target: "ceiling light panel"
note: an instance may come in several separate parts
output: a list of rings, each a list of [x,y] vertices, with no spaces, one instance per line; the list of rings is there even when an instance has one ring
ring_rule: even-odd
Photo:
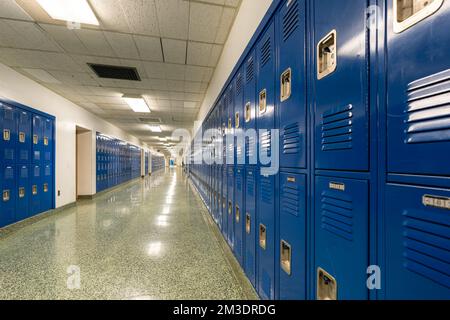
[[[134,112],[141,113],[149,113],[151,112],[145,100],[141,97],[127,96],[125,95],[122,97],[124,100]]]
[[[99,25],[99,23],[87,0],[37,0],[40,6],[48,13],[50,17],[56,20],[62,20],[70,22],[74,22],[93,25]]]

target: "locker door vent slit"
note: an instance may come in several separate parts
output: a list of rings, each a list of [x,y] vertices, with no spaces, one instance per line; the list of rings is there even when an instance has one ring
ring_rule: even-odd
[[[300,151],[300,127],[298,122],[296,122],[287,125],[283,127],[282,132],[283,154],[298,154]]]
[[[140,76],[136,68],[132,67],[117,66],[96,64],[88,63],[88,65],[94,72],[99,78],[116,79],[120,80],[141,81]]]
[[[299,25],[299,7],[298,2],[299,1],[295,0],[290,2],[290,7],[283,17],[283,41],[286,42],[298,27]]]
[[[352,127],[353,123],[353,107],[351,104],[343,107],[337,107],[329,110],[322,114],[322,151],[332,151],[337,150],[352,149],[353,131]]]
[[[405,112],[405,143],[410,144],[434,142],[446,141],[450,141],[450,69],[413,82],[408,85],[408,93],[407,91],[408,100]]]
[[[447,212],[442,212],[431,210],[405,210],[403,213],[404,219],[402,224],[404,237],[403,242],[403,266],[410,271],[422,276],[450,289],[450,219]]]
[[[253,81],[255,72],[254,67],[255,69],[254,63],[254,59],[252,58],[248,60],[246,70],[246,80],[247,84]]]
[[[270,60],[271,58],[271,38],[269,37],[265,42],[261,48],[261,64],[263,68]]]
[[[282,187],[281,202],[281,208],[283,213],[292,214],[290,215],[298,216],[300,208],[299,195],[299,191],[296,185],[284,183]]]
[[[322,193],[321,204],[321,228],[337,236],[349,241],[353,241],[353,202],[351,198],[341,192],[335,191],[325,191]]]

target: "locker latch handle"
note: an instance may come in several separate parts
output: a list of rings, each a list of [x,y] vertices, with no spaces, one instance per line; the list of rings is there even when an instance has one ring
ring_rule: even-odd
[[[3,132],[3,137],[4,141],[9,141],[10,139],[10,130],[8,129],[4,129]]]
[[[317,291],[316,295],[317,300],[337,300],[337,284],[336,279],[323,269],[319,267],[317,271]]]
[[[239,112],[236,112],[235,115],[235,127],[237,130],[240,126],[240,123]]]
[[[262,224],[260,224],[259,231],[259,244],[261,248],[265,250],[266,248],[266,226]]]
[[[232,213],[232,204],[230,200],[228,203],[228,214],[231,215]]]
[[[10,190],[4,190],[3,193],[3,202],[8,202],[10,199]]]
[[[232,120],[230,117],[228,120],[228,129],[232,129]]]
[[[33,195],[37,195],[38,191],[37,190],[37,185],[33,185],[32,188],[32,193]]]
[[[250,122],[251,120],[251,104],[252,103],[248,102],[247,103],[245,106],[245,122]]]
[[[33,144],[37,145],[39,141],[38,135],[33,135]]]
[[[261,91],[259,95],[259,112],[261,113],[265,113],[267,109],[267,90],[265,89]]]
[[[25,143],[26,135],[24,132],[20,132],[19,135],[19,142],[21,143]]]
[[[285,240],[281,240],[280,249],[281,254],[280,256],[281,262],[281,266],[283,270],[284,271],[289,275],[291,275],[291,262],[292,254],[291,245],[287,242]]]
[[[25,196],[25,189],[24,187],[20,187],[19,190],[19,198],[24,198]]]
[[[222,204],[224,210],[226,207],[226,201],[224,197],[222,199]]]
[[[45,144],[43,145],[48,146],[49,142],[49,141],[48,137],[44,137],[44,141],[43,139],[44,143]]]
[[[251,217],[249,213],[246,213],[246,233],[249,234],[251,233]]]
[[[236,205],[235,210],[235,214],[236,222],[239,223],[240,219],[240,210],[239,206]]]
[[[48,192],[48,185],[46,182],[43,186],[43,189],[44,193]]]
[[[280,81],[281,81],[281,92],[280,96],[281,102],[283,102],[289,99],[291,95],[292,89],[292,72],[291,68],[288,68],[287,70],[282,73]]]
[[[328,34],[318,43],[317,48],[317,77],[319,80],[327,76],[335,71],[337,67],[337,34],[336,30],[333,30]]]

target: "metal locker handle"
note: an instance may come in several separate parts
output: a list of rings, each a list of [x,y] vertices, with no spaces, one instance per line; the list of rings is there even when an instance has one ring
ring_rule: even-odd
[[[287,242],[285,240],[281,240],[280,249],[281,254],[280,256],[282,269],[289,275],[291,275],[291,262],[292,254],[291,245]]]
[[[260,113],[265,113],[267,109],[267,90],[265,89],[261,91],[259,95],[259,109]]]
[[[240,220],[240,211],[239,206],[236,205],[235,210],[236,223],[237,222],[241,221]]]
[[[4,190],[3,193],[3,202],[8,202],[10,199],[10,190]]]
[[[25,189],[24,187],[20,187],[19,190],[19,198],[24,198],[25,196]]]
[[[38,135],[33,135],[33,144],[36,144],[34,145],[38,144],[39,139]]]
[[[19,142],[21,143],[25,143],[26,135],[24,132],[19,132]]]
[[[259,233],[259,244],[261,248],[265,250],[266,248],[266,226],[262,224],[260,224]]]
[[[228,129],[232,129],[232,120],[230,117],[228,120]]]
[[[240,125],[239,112],[236,112],[235,115],[235,127],[236,129],[240,127]]]
[[[281,102],[283,102],[289,99],[291,95],[292,89],[292,72],[291,68],[289,68],[281,74],[281,92],[280,96]]]
[[[37,185],[33,185],[32,188],[32,193],[33,195],[37,195],[38,191],[37,190]]]
[[[48,137],[44,137],[44,145],[47,146],[48,146],[49,142],[49,141]]]
[[[249,213],[246,213],[246,233],[249,234],[251,233],[251,217]]]
[[[46,182],[43,186],[43,189],[44,193],[48,192],[48,185]]]
[[[316,295],[317,300],[337,300],[337,284],[336,279],[323,269],[319,267],[317,271],[317,291]]]
[[[232,213],[232,204],[230,200],[228,203],[228,214],[231,215]]]
[[[226,201],[224,196],[222,199],[222,206],[224,210],[226,207]]]
[[[337,34],[336,30],[332,30],[331,32],[321,39],[317,46],[317,77],[319,80],[327,76],[335,71],[337,67]]]
[[[3,137],[4,141],[10,141],[10,130],[8,129],[4,129],[3,132]]]
[[[247,103],[245,106],[245,122],[250,122],[251,120],[251,104],[252,103],[248,102]]]
[[[288,177],[287,180],[288,182],[295,183],[296,182],[296,178],[294,177]]]

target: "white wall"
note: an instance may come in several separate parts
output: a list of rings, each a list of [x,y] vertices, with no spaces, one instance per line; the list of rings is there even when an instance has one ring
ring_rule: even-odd
[[[138,139],[115,126],[80,107],[12,69],[0,63],[0,98],[13,100],[56,117],[56,118],[56,208],[76,201],[76,125],[93,131],[93,138],[96,131],[109,135],[140,146],[144,146]],[[92,180],[95,188],[95,174]],[[57,195],[57,190],[60,190],[60,196]],[[95,142],[93,146],[95,149]]]
[[[204,119],[213,105],[224,85],[255,32],[273,1],[274,0],[243,0],[235,21],[225,45],[217,66],[198,115],[196,124],[194,126],[194,133],[197,131],[198,127]]]

